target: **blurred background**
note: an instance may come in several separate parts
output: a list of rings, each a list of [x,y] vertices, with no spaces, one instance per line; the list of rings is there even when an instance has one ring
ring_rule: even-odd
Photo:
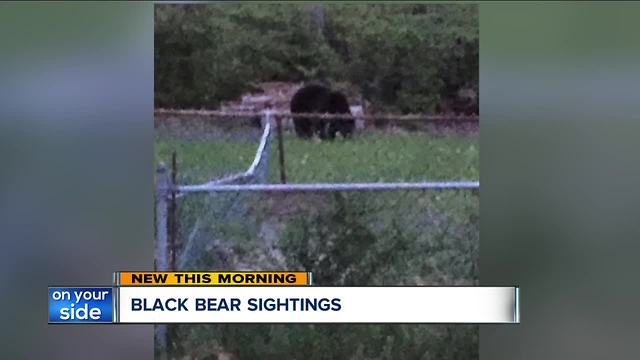
[[[4,159],[0,175],[0,226],[2,233],[0,303],[6,311],[3,315],[0,357],[9,359],[150,358],[153,353],[153,333],[151,326],[48,326],[46,322],[47,304],[46,287],[53,285],[111,285],[113,270],[151,270],[153,266],[153,3],[78,3],[72,2],[24,3],[0,3],[0,152]]]
[[[640,295],[640,289],[635,286],[640,233],[637,220],[639,192],[638,132],[640,128],[637,85],[640,78],[640,45],[638,41],[640,4],[627,2],[549,3],[526,3],[513,4],[482,4],[480,8],[481,158],[481,219],[480,278],[482,284],[517,284],[521,286],[521,325],[516,327],[481,327],[481,358],[490,359],[635,358],[637,333],[634,326],[639,314],[632,310]]]
[[[515,326],[481,326],[481,359],[633,358],[637,333],[633,308],[640,294],[635,284],[639,231],[637,219],[638,181],[638,91],[640,46],[637,41],[639,5],[631,2],[583,3],[484,3],[480,6],[481,166],[482,199],[480,282],[486,285],[521,285],[522,324]],[[1,304],[7,310],[0,334],[3,358],[88,358],[145,358],[153,356],[153,334],[150,326],[46,326],[46,286],[56,284],[108,284],[112,270],[151,269],[153,249],[153,3],[68,3],[1,3],[0,12],[0,147],[4,160],[0,178],[0,225],[3,230]]]

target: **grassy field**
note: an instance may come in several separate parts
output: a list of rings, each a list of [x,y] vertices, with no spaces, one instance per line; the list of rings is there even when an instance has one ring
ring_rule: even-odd
[[[457,136],[429,137],[419,133],[393,134],[376,133],[363,135],[350,140],[338,139],[332,142],[306,141],[289,135],[285,139],[285,150],[286,172],[289,181],[301,183],[312,182],[388,182],[467,179],[478,179],[479,150],[477,138]],[[279,176],[276,157],[278,152],[274,152],[271,173],[273,182],[278,182]]]
[[[245,171],[253,160],[257,146],[255,142],[245,141],[218,140],[214,141],[202,141],[186,140],[175,138],[162,138],[155,142],[155,153],[156,163],[161,161],[168,165],[170,165],[173,151],[177,151],[178,170],[180,182],[193,184],[207,181],[214,177],[219,177],[227,174]]]
[[[179,235],[184,243],[194,244],[186,254],[190,256],[188,267],[178,270],[306,270],[314,272],[314,283],[324,285],[437,285],[469,285],[478,283],[479,229],[479,194],[469,191],[392,191],[380,193],[325,193],[277,194],[235,193],[190,195],[179,201]],[[173,356],[177,358],[214,358],[218,352],[230,352],[242,359],[442,359],[446,360],[478,358],[478,330],[477,326],[387,325],[265,325],[182,325],[172,327]],[[287,135],[285,145],[288,182],[293,183],[324,182],[374,182],[479,179],[479,149],[477,136],[427,136],[423,133],[379,133],[364,134],[353,139],[330,142],[306,141]],[[168,161],[174,149],[178,151],[180,183],[193,183],[248,169],[256,150],[257,141],[223,136],[213,139],[194,139],[158,138],[155,149],[157,161]],[[270,174],[272,182],[278,182],[277,142],[273,142]]]
[[[479,146],[477,137],[457,136],[447,136],[429,137],[418,133],[396,134],[382,134],[378,133],[359,136],[351,140],[338,139],[332,142],[311,141],[299,139],[292,135],[287,135],[284,142],[286,171],[288,182],[297,183],[324,182],[381,182],[479,179]],[[161,138],[156,141],[155,153],[157,161],[170,162],[172,150],[177,150],[180,180],[184,183],[197,183],[227,174],[246,170],[252,162],[257,146],[257,141],[239,141],[225,138],[201,141],[172,138]],[[279,170],[277,146],[274,139],[270,170],[271,182],[279,182]]]

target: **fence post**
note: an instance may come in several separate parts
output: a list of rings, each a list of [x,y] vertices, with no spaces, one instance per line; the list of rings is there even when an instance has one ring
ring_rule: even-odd
[[[169,197],[172,186],[168,176],[166,167],[163,163],[159,163],[157,171],[156,206],[156,233],[155,256],[155,263],[156,271],[168,271],[168,236],[167,228],[168,224],[167,209],[167,201]],[[165,351],[167,344],[167,333],[166,325],[156,325],[154,329],[155,331],[155,343],[158,348]]]
[[[284,147],[284,143],[282,125],[282,119],[280,115],[276,115],[276,123],[277,129],[278,145],[279,161],[280,173],[280,177],[281,183],[286,184],[286,172],[285,168]]]
[[[169,241],[170,251],[170,258],[169,269],[176,272],[176,258],[177,236],[177,228],[178,224],[177,219],[177,208],[176,193],[175,188],[171,185],[170,194],[169,223],[170,225]],[[173,185],[177,184],[177,152],[174,150],[172,154],[171,183]]]

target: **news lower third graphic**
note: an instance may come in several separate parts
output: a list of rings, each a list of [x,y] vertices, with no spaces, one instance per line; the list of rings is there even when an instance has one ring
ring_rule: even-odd
[[[113,287],[84,287],[80,288],[70,287],[49,287],[49,323],[113,323],[114,317]]]
[[[312,276],[310,272],[116,272],[114,276],[114,281],[116,285],[159,286],[167,285],[202,286],[227,285],[252,285],[275,286],[311,285]]]
[[[457,286],[453,287],[403,286],[337,287],[312,286],[312,274],[308,272],[116,272],[113,278],[113,285],[100,287],[49,287],[49,324],[155,324],[178,323],[435,323],[516,324],[520,322],[519,287]]]

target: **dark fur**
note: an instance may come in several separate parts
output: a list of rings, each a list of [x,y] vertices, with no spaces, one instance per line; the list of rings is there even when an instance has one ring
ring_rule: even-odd
[[[350,110],[348,102],[345,96],[341,92],[333,91],[323,85],[315,84],[309,84],[298,90],[291,99],[290,106],[291,113],[309,113],[350,114]],[[344,137],[350,137],[355,127],[355,119],[344,120],[340,119],[328,120],[317,118],[306,118],[294,116],[293,120],[296,133],[300,138],[311,138],[314,134],[319,136],[322,139],[334,139],[338,132]]]

